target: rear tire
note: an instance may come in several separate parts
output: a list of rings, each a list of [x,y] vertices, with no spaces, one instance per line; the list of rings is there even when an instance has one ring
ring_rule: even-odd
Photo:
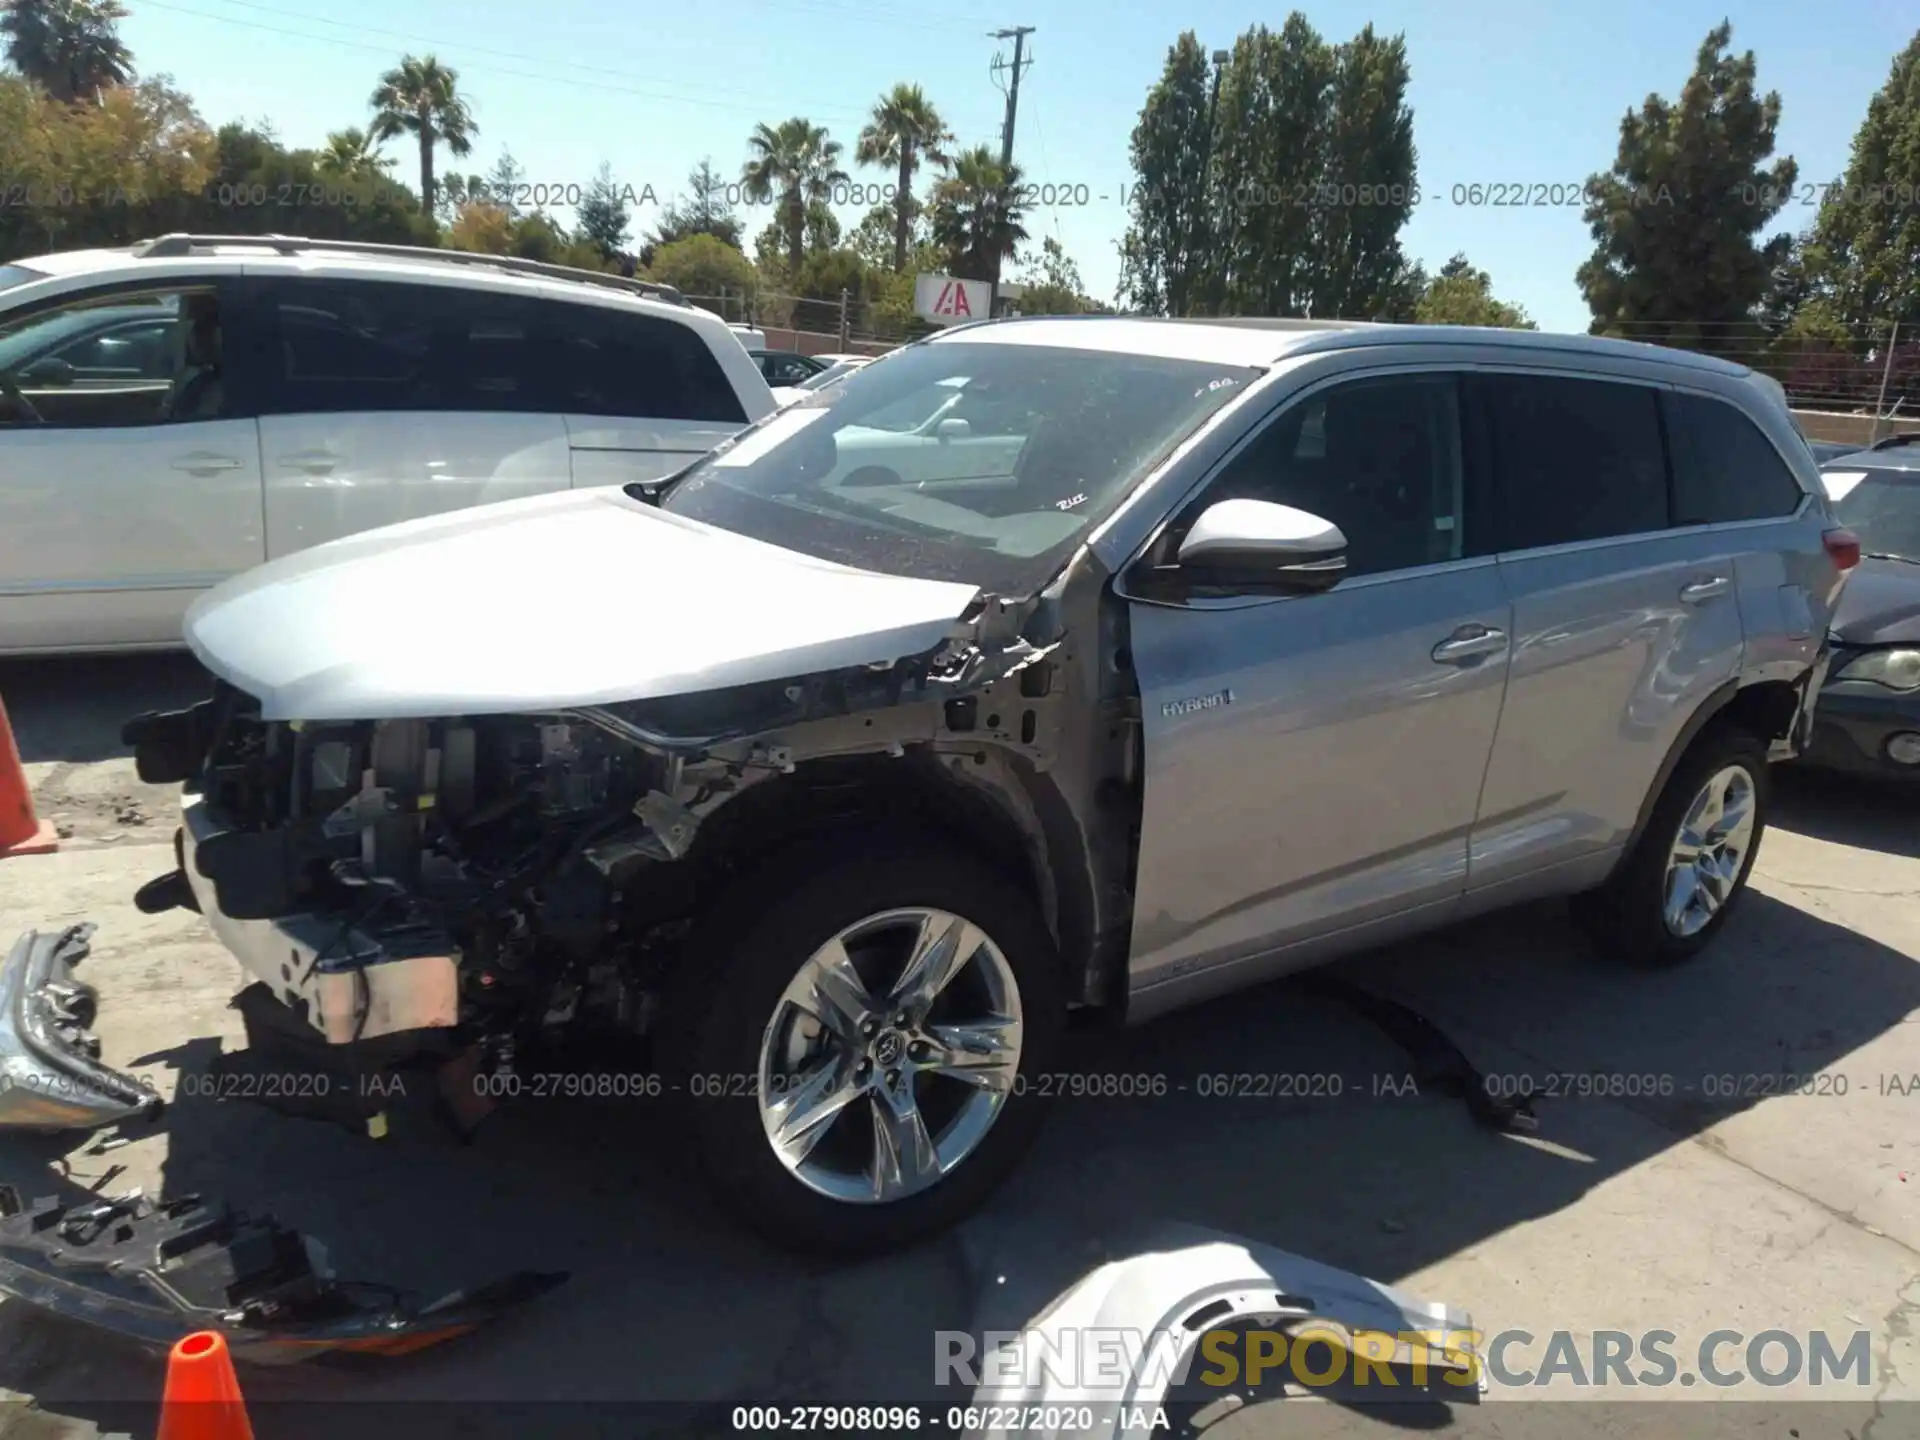
[[[660,1067],[692,1156],[724,1209],[783,1248],[842,1255],[874,1255],[947,1227],[983,1200],[1019,1158],[1044,1120],[1038,1077],[1054,1066],[1066,1006],[1055,948],[1031,898],[1018,885],[964,851],[923,836],[892,834],[847,848],[828,840],[762,862],[704,908],[662,1007]],[[913,952],[927,954],[935,937],[951,938],[951,961],[945,983],[922,992],[904,984]],[[800,1126],[806,1106],[835,1107],[819,1125]]]
[[[1573,914],[1613,956],[1637,967],[1666,968],[1694,958],[1712,942],[1743,894],[1765,830],[1770,796],[1770,772],[1765,743],[1732,723],[1713,724],[1698,737],[1671,774],[1636,845],[1605,887],[1572,898]]]

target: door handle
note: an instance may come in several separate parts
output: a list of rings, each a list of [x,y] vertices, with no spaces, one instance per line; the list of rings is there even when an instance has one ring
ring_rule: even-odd
[[[192,454],[176,458],[171,464],[174,469],[196,475],[207,475],[241,468],[242,462],[235,457],[209,454]]]
[[[1680,592],[1680,599],[1686,604],[1698,604],[1727,592],[1730,587],[1730,580],[1724,576],[1715,576],[1686,585]]]
[[[1434,647],[1432,657],[1437,663],[1463,665],[1502,651],[1507,647],[1508,637],[1505,631],[1482,626],[1464,627]]]
[[[299,469],[312,474],[324,474],[332,471],[337,463],[337,457],[321,451],[314,451],[282,456],[279,462],[282,467]]]

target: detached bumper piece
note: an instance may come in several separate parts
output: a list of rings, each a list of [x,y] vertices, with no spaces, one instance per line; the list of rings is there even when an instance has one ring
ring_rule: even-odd
[[[265,1217],[256,1218],[191,1197],[152,1203],[138,1194],[69,1205],[46,1198],[24,1208],[15,1192],[0,1186],[0,1290],[36,1307],[152,1345],[169,1347],[191,1332],[213,1330],[223,1335],[236,1357],[258,1363],[289,1363],[330,1351],[403,1355],[470,1332],[565,1282],[566,1274],[525,1271],[418,1306],[385,1287],[338,1281],[325,1272],[324,1252],[312,1240]]]
[[[87,956],[94,925],[83,923],[52,934],[28,931],[16,941],[0,966],[0,1128],[58,1131],[99,1127],[132,1118],[157,1116],[164,1105],[161,1096],[146,1085],[99,1062],[100,1043],[90,1030],[96,1011],[96,992],[74,979],[73,967]]]

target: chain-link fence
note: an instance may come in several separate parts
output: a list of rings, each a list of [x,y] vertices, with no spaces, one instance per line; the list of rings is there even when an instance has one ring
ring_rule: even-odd
[[[1790,402],[1810,438],[1869,443],[1904,423],[1920,426],[1920,334],[1892,323],[1831,326],[1816,334],[1783,334],[1756,323],[1689,326],[1684,329],[1661,324],[1618,324],[1609,332],[1622,338],[1678,347],[1718,356],[1771,376],[1785,388]]]
[[[686,294],[687,301],[717,314],[730,323],[750,325],[766,334],[768,347],[814,353],[843,351],[877,353],[928,332],[929,327],[907,314],[886,310],[849,293],[831,299],[766,291],[728,290],[716,295]]]

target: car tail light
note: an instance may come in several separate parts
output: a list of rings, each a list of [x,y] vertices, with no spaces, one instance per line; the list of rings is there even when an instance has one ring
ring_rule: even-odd
[[[1861,557],[1861,544],[1856,534],[1848,529],[1837,528],[1823,532],[1823,546],[1840,571],[1849,571],[1857,566]]]

